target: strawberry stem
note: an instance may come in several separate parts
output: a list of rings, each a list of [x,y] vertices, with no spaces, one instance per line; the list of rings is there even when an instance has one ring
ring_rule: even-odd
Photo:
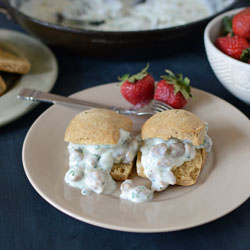
[[[181,74],[175,74],[171,71],[167,69],[164,71],[169,75],[164,75],[160,77],[168,83],[168,84],[172,84],[174,87],[174,94],[176,94],[180,91],[186,100],[190,97],[192,97],[190,83],[190,79],[187,77],[183,77],[183,75]]]
[[[145,68],[144,68],[138,73],[131,76],[128,73],[123,75],[122,77],[118,77],[119,82],[120,81],[119,85],[121,86],[125,81],[127,81],[131,83],[135,83],[136,81],[141,80],[146,76],[149,74],[148,71],[148,70],[150,66],[150,65],[151,64],[147,63]]]
[[[145,68],[142,69],[140,73],[147,73],[148,75],[148,72],[147,72],[150,66],[150,65],[151,64],[147,63]]]

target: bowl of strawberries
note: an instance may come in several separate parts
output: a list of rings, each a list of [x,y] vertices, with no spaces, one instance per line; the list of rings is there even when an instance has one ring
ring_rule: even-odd
[[[221,83],[234,95],[248,104],[250,104],[250,6],[245,8],[235,9],[224,13],[218,16],[207,24],[204,34],[204,38],[206,53],[210,64],[215,74]]]

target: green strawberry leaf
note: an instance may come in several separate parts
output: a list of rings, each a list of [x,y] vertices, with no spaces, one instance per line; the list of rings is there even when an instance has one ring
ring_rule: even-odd
[[[120,77],[119,75],[118,79],[120,82],[118,85],[120,86],[128,79],[130,75],[127,73],[123,75]]]
[[[168,73],[169,77],[172,78],[170,77],[175,78],[175,74],[171,71],[167,69],[166,68],[165,72]]]
[[[124,74],[121,78],[121,80],[125,80],[129,78],[129,74],[127,73],[128,74]]]
[[[128,73],[123,75],[122,77],[118,77],[119,82],[120,81],[119,85],[121,86],[125,81],[129,81],[130,83],[134,83],[139,80],[141,80],[146,76],[149,74],[148,71],[150,65],[149,64],[148,62],[145,68],[144,68],[138,73],[131,76]]]
[[[190,97],[192,96],[187,92],[189,91],[182,89],[180,90],[182,94],[186,100]]]
[[[183,77],[183,75],[181,74],[175,74],[171,71],[169,70],[165,70],[165,72],[169,75],[164,75],[160,77],[168,83],[168,84],[172,84],[174,88],[174,92],[175,96],[178,92],[181,92],[185,99],[187,99],[190,97],[192,97],[191,93],[190,80],[188,77]]]
[[[234,36],[233,28],[232,19],[233,21],[233,16],[225,16],[223,19],[223,34],[225,35]]]
[[[242,51],[242,53],[240,59],[241,61],[246,62],[248,63],[250,59],[250,47]]]
[[[233,16],[225,16],[223,19],[223,33],[226,35],[234,36],[233,30],[232,27],[232,22]]]
[[[183,81],[183,84],[187,86],[190,86],[190,79],[186,77],[185,77]]]
[[[180,90],[181,92],[181,87],[178,85],[174,85],[174,92],[175,96]]]

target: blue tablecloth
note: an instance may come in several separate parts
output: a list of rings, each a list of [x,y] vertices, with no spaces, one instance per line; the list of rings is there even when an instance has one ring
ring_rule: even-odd
[[[250,249],[250,200],[246,202],[236,210],[220,219],[202,226],[177,232],[153,234],[141,234],[120,232],[99,228],[73,219],[54,208],[39,196],[29,183],[23,171],[21,156],[23,140],[30,126],[35,120],[48,106],[44,104],[39,106],[23,117],[5,126],[0,129],[0,236],[0,249],[42,249],[51,249],[56,250],[73,249],[120,249],[141,249],[145,250],[164,249],[234,249]],[[124,60],[88,57],[67,53],[61,50],[53,49],[59,62],[59,76],[53,91],[58,94],[67,95],[92,86],[115,81],[122,72],[134,72],[142,68],[146,62],[150,62],[152,70],[156,76],[160,76],[165,68],[188,75],[192,81],[192,86],[205,90],[223,98],[234,105],[250,118],[250,108],[230,94],[218,81],[212,71],[207,61],[203,44],[202,37],[197,37],[185,41],[188,45],[167,56],[163,55],[156,58],[148,58],[141,60]],[[0,28],[22,30],[10,21],[0,15]],[[194,44],[192,40],[197,40]]]

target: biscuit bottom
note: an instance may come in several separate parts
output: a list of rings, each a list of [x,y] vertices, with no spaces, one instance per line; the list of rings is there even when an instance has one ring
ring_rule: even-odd
[[[111,170],[110,174],[115,181],[123,181],[127,179],[132,171],[132,170],[134,163],[135,162],[132,162],[128,164],[122,163],[118,164],[114,164]]]
[[[173,166],[172,171],[176,178],[176,185],[187,186],[189,186],[195,184],[202,169],[205,162],[206,155],[206,151],[203,149],[197,149],[196,152],[195,158],[191,161],[187,161],[182,165],[178,167],[174,167]],[[144,172],[144,168],[141,163],[141,152],[138,152],[136,165],[137,171],[138,176],[140,176],[144,178],[147,178]]]

